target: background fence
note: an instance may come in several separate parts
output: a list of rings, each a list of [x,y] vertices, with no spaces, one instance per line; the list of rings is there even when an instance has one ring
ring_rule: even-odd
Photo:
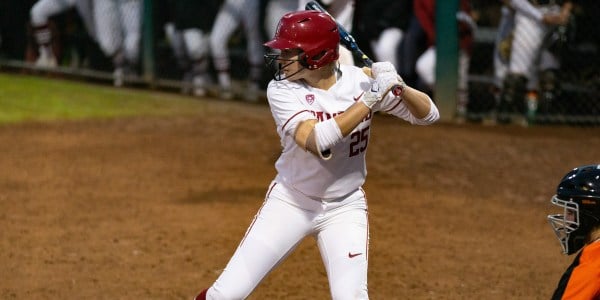
[[[573,9],[571,18],[567,25],[557,27],[549,33],[546,42],[547,50],[558,59],[559,63],[555,73],[557,81],[555,94],[553,99],[546,99],[545,104],[543,97],[539,95],[537,122],[543,123],[598,124],[600,112],[600,99],[598,95],[600,84],[599,66],[600,58],[599,54],[600,36],[594,28],[600,27],[600,1],[577,1]],[[477,1],[474,5],[475,10],[479,13],[478,24],[469,72],[469,86],[470,92],[469,117],[474,120],[484,119],[494,113],[494,108],[497,100],[495,96],[497,85],[494,76],[494,63],[493,59],[495,42],[498,37],[498,29],[501,18],[501,9],[499,1]],[[522,110],[526,111],[526,103]]]
[[[123,72],[126,84],[154,87],[162,87],[185,90],[186,68],[174,47],[169,24],[177,26],[183,19],[176,19],[183,14],[194,23],[204,20],[213,21],[223,1],[126,0],[40,0],[2,0],[0,4],[0,67],[7,69],[33,70],[66,74],[114,82],[117,69]],[[545,41],[546,48],[559,62],[551,73],[534,72],[539,76],[554,75],[549,94],[538,87],[521,87],[523,98],[517,98],[507,113],[521,116],[531,123],[544,124],[600,124],[600,95],[599,55],[600,1],[575,1],[569,23],[550,30]],[[463,117],[472,122],[495,122],[503,111],[500,101],[506,82],[495,77],[494,53],[502,15],[501,1],[471,1],[471,15],[477,26],[472,33],[473,41],[467,79],[468,102]],[[230,70],[234,82],[246,81],[251,67],[246,49],[247,39],[241,27],[235,31],[228,44],[231,59]],[[368,5],[375,2],[357,0],[356,7],[353,31],[365,51],[374,57],[368,25],[382,16],[368,12]],[[259,2],[260,35],[266,41],[272,26],[268,20],[268,0]],[[56,64],[40,64],[40,43],[44,43],[44,32],[52,37],[47,42],[57,59]],[[209,75],[209,86],[214,90],[218,81],[214,63],[208,55],[204,66]],[[536,114],[531,116],[526,96],[529,89],[537,93]],[[398,12],[399,26],[406,33],[411,13]],[[260,81],[263,90],[271,77],[265,68]],[[107,3],[124,5],[120,9],[101,7]],[[457,38],[450,36],[437,36],[437,42]],[[133,37],[126,39],[126,30],[135,31]],[[116,26],[118,22],[129,23],[129,28]],[[109,32],[102,24],[114,25]],[[204,7],[200,9],[193,2],[201,2]],[[110,17],[111,11],[123,18]],[[438,61],[452,58],[441,56]],[[110,33],[115,35],[111,38],[106,38]],[[46,24],[40,24],[46,17]]]

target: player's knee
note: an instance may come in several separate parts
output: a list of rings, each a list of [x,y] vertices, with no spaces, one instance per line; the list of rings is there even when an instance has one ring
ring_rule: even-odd
[[[102,51],[106,56],[111,57],[116,56],[119,51],[121,47],[121,43],[117,40],[113,40],[111,36],[107,35],[98,35],[98,43]]]
[[[141,38],[139,34],[133,34],[127,36],[124,41],[124,46],[125,54],[129,62],[135,62],[138,60],[139,56],[139,47]]]
[[[184,30],[183,34],[184,42],[186,47],[187,53],[192,60],[197,60],[202,58],[206,56],[209,52],[209,47],[208,42],[210,37],[201,30],[196,28]]]
[[[209,40],[210,44],[210,48],[211,52],[216,54],[219,53],[226,53],[227,51],[227,46],[228,40],[223,35],[218,32],[211,32]]]
[[[35,4],[34,4],[30,11],[30,20],[32,25],[36,27],[45,25],[48,21],[48,17],[44,10],[43,6],[41,4],[42,1],[39,1]]]

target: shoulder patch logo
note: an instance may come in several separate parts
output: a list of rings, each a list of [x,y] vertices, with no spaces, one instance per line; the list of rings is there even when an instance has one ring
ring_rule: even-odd
[[[305,98],[308,104],[311,105],[313,104],[311,103],[313,103],[315,99],[315,95],[313,94],[308,94],[304,96],[306,97]]]

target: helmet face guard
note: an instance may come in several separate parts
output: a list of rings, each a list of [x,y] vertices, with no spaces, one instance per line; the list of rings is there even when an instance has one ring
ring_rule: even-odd
[[[551,198],[551,203],[564,209],[562,214],[554,214],[547,217],[550,224],[555,234],[561,245],[564,254],[571,254],[575,252],[583,246],[585,237],[583,238],[576,238],[574,233],[580,228],[579,206],[576,202],[561,200],[556,195]]]
[[[304,68],[311,70],[318,69],[338,59],[339,55],[339,43],[340,39],[337,24],[329,15],[321,12],[308,10],[293,12],[284,15],[279,22],[275,36],[272,40],[268,41],[264,45],[275,50],[280,50],[272,54],[265,55],[265,61],[272,72],[274,80],[281,80],[294,75],[289,73],[286,77],[282,72],[282,69],[291,64],[297,62]],[[280,54],[282,50],[293,50],[295,49],[300,50],[300,54],[294,59],[282,59]]]
[[[600,228],[600,165],[588,165],[575,168],[565,175],[559,184],[556,193],[551,199],[551,203],[560,207],[563,209],[563,214],[558,214],[548,215],[548,220],[561,245],[564,254],[572,254],[580,250],[589,241],[590,233],[597,228]]]
[[[295,59],[293,58],[285,59],[281,57],[280,51],[275,51],[277,52],[269,53],[264,55],[265,63],[271,71],[274,80],[280,81],[293,76],[303,70],[300,68],[295,72],[291,74],[286,75],[283,71],[286,67],[298,61],[303,67],[305,67],[302,61],[302,53],[298,55]]]

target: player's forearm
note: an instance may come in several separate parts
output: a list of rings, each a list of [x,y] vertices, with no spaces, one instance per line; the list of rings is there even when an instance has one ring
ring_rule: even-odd
[[[410,87],[406,86],[402,93],[402,98],[406,106],[413,116],[419,119],[426,117],[430,112],[432,103],[428,95],[420,91]]]
[[[335,119],[337,123],[340,128],[341,132],[344,137],[348,135],[367,117],[368,117],[371,111],[368,107],[358,100],[356,103],[351,106],[342,114],[336,116]]]
[[[314,131],[315,125],[319,122],[315,119],[311,119],[313,120],[308,120],[304,121],[299,124],[294,137],[296,142],[298,146],[315,155],[319,157],[319,152],[316,140],[315,133],[315,129]]]
[[[298,145],[308,151],[316,155],[321,151],[327,150],[326,148],[333,145],[338,142],[344,137],[350,134],[371,112],[368,107],[359,101],[348,108],[344,113],[337,116],[334,119],[325,121],[317,128],[318,120],[307,120],[299,124],[295,134],[295,140]],[[325,126],[324,122],[335,122],[335,124],[329,123]],[[339,133],[335,134],[332,132],[339,129]],[[326,135],[327,142],[322,141]]]

